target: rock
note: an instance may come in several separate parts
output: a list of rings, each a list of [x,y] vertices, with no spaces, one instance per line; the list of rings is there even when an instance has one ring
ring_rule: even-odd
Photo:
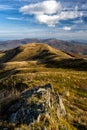
[[[60,110],[62,116],[65,116],[66,115],[66,111],[64,105],[62,101],[62,99],[59,95],[59,104],[61,109]]]
[[[57,118],[62,117],[64,117],[66,114],[65,108],[63,104],[62,100],[60,96],[54,92],[52,87],[51,84],[46,84],[48,85],[38,87],[31,89],[30,89],[26,91],[21,94],[21,98],[16,102],[12,105],[11,105],[7,111],[9,115],[9,121],[10,123],[21,124],[25,124],[30,125],[30,124],[35,122],[35,121],[39,122],[40,121],[42,117],[40,116],[44,114],[44,117],[47,118],[52,118],[53,110]]]

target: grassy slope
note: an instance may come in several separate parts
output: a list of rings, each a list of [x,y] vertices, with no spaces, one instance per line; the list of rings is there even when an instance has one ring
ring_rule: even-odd
[[[20,87],[22,87],[26,84],[27,87],[32,87],[40,85],[43,85],[47,83],[52,83],[53,86],[56,92],[57,90],[62,96],[67,112],[67,119],[70,124],[75,126],[77,128],[78,126],[78,129],[82,130],[86,129],[87,121],[86,117],[87,115],[86,110],[87,112],[87,103],[86,105],[87,99],[87,71],[80,71],[72,69],[57,68],[57,67],[48,68],[44,65],[46,64],[38,64],[37,60],[31,61],[22,61],[20,62],[16,61],[12,62],[4,63],[2,67],[3,69],[0,70],[0,89],[5,89],[14,88],[18,90],[18,91],[21,89],[25,89]],[[53,52],[50,54],[57,53],[58,55],[58,50],[56,53],[52,48],[49,48],[50,52]],[[16,56],[15,59],[18,59],[19,56]],[[34,58],[37,59],[35,56],[34,54]],[[47,47],[43,49],[47,49]],[[36,52],[38,53],[38,49]],[[31,52],[33,53],[32,50]],[[22,56],[24,56],[23,54]],[[21,82],[21,86],[20,84]],[[41,49],[40,50],[41,52]],[[23,60],[23,57],[22,58]]]
[[[0,62],[15,61],[24,61],[24,60],[26,61],[32,59],[37,59],[37,60],[42,58],[43,55],[44,58],[48,57],[52,59],[52,57],[65,58],[70,58],[72,57],[67,54],[59,50],[57,50],[53,48],[46,44],[39,44],[31,43],[33,44],[29,44],[21,46],[11,50],[5,52],[5,55],[0,58]]]

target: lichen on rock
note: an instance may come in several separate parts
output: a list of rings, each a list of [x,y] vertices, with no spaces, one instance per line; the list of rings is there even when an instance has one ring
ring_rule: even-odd
[[[46,127],[45,125],[48,125],[50,123],[54,123],[52,124],[58,123],[58,122],[60,118],[64,118],[66,114],[65,108],[63,104],[62,99],[59,95],[60,94],[55,93],[51,84],[45,84],[47,85],[37,87],[30,89],[29,89],[24,92],[22,92],[20,99],[9,107],[8,111],[7,109],[9,115],[9,119],[8,119],[10,123],[20,124],[24,124],[30,126],[31,126],[33,122],[34,125],[36,122],[40,123],[38,122],[43,122],[46,124],[44,124],[44,128]]]

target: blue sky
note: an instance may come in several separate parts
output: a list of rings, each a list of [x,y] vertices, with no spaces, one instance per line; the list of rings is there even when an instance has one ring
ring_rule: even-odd
[[[14,39],[27,38],[55,38],[65,40],[63,39],[67,40],[78,39],[87,40],[87,0],[0,0],[0,40]]]

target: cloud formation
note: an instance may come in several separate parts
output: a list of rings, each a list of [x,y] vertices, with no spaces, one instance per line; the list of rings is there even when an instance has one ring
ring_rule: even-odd
[[[0,5],[0,10],[9,10],[14,9],[14,8],[8,5]]]
[[[56,2],[55,0],[46,0],[48,1],[44,1],[39,3],[27,5],[23,7],[20,8],[20,12],[23,12],[24,14],[28,14],[41,15],[45,14],[50,15],[56,13],[61,9],[61,5],[60,2]]]
[[[63,30],[68,31],[69,31],[73,28],[65,26],[64,28],[63,26]]]
[[[11,20],[15,20],[19,21],[25,19],[22,17],[6,17],[6,19]]]
[[[62,6],[61,3],[56,1],[57,0],[48,0],[46,1],[40,2],[35,4],[31,4],[24,6],[19,9],[19,11],[23,13],[23,14],[34,15],[36,20],[40,23],[45,24],[52,27],[53,25],[53,27],[61,20],[76,19],[74,18],[82,17],[83,13],[78,11],[78,6],[74,6],[76,7],[71,11],[64,11]]]

